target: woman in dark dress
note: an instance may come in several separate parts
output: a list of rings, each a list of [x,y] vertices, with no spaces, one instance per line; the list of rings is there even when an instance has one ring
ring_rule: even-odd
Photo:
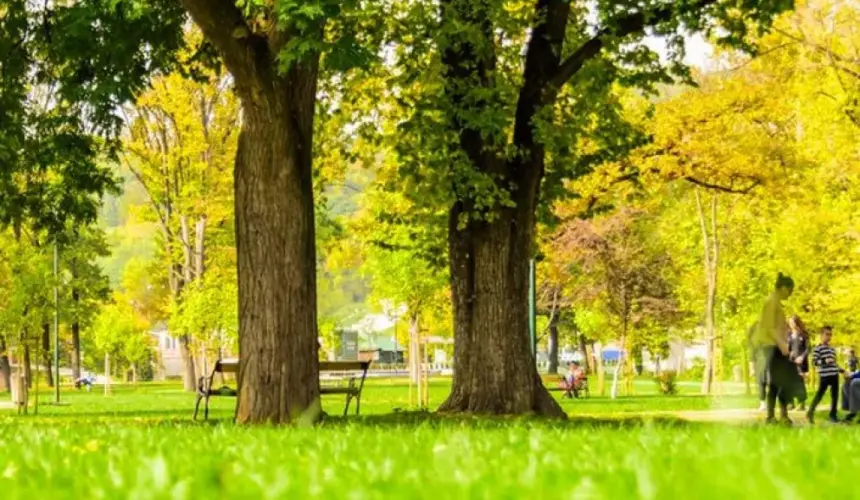
[[[799,316],[795,315],[789,321],[791,332],[789,339],[789,356],[791,361],[796,364],[803,383],[798,388],[795,395],[800,410],[804,410],[807,397],[805,385],[808,379],[809,367],[809,336],[806,328]]]

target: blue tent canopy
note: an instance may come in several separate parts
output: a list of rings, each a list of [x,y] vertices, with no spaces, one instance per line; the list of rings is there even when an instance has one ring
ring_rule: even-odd
[[[621,357],[621,350],[612,348],[607,348],[602,350],[601,357],[604,362],[610,361],[608,362],[618,361]]]

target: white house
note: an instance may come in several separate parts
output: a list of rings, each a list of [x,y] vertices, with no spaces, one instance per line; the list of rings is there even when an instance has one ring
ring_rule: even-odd
[[[183,366],[179,339],[170,336],[167,325],[163,323],[158,323],[153,328],[150,333],[155,345],[156,354],[155,379],[163,379],[169,377],[181,377]]]

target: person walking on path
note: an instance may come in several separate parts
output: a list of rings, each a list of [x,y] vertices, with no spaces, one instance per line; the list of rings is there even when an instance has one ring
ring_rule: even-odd
[[[839,395],[839,374],[845,371],[836,364],[836,351],[830,343],[832,338],[832,329],[829,325],[822,328],[821,343],[813,349],[812,358],[813,364],[818,368],[819,380],[817,392],[810,405],[807,414],[807,418],[810,423],[814,423],[814,415],[816,408],[826,393],[829,389],[831,400],[831,407],[829,415],[830,422],[837,422],[837,411]]]
[[[785,423],[791,423],[788,414],[788,402],[795,396],[796,386],[796,380],[800,379],[797,366],[789,360],[788,328],[782,302],[790,297],[794,290],[794,281],[789,277],[779,273],[773,292],[764,304],[754,339],[754,345],[762,349],[766,362],[768,382],[767,401],[767,423],[775,423],[775,405],[779,398],[781,419]]]

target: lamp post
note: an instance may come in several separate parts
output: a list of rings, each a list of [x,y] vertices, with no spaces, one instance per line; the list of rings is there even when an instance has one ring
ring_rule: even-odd
[[[55,404],[60,404],[60,380],[59,357],[59,266],[59,254],[58,245],[55,239],[54,246],[53,266],[54,282],[54,306],[53,337],[54,347],[55,391]]]
[[[394,326],[393,324],[394,330],[394,338],[393,336],[394,344],[394,356],[393,360],[394,366],[394,374],[396,375],[397,371],[398,353],[397,328],[397,324],[398,318],[397,314],[397,310],[395,307],[393,316]]]

